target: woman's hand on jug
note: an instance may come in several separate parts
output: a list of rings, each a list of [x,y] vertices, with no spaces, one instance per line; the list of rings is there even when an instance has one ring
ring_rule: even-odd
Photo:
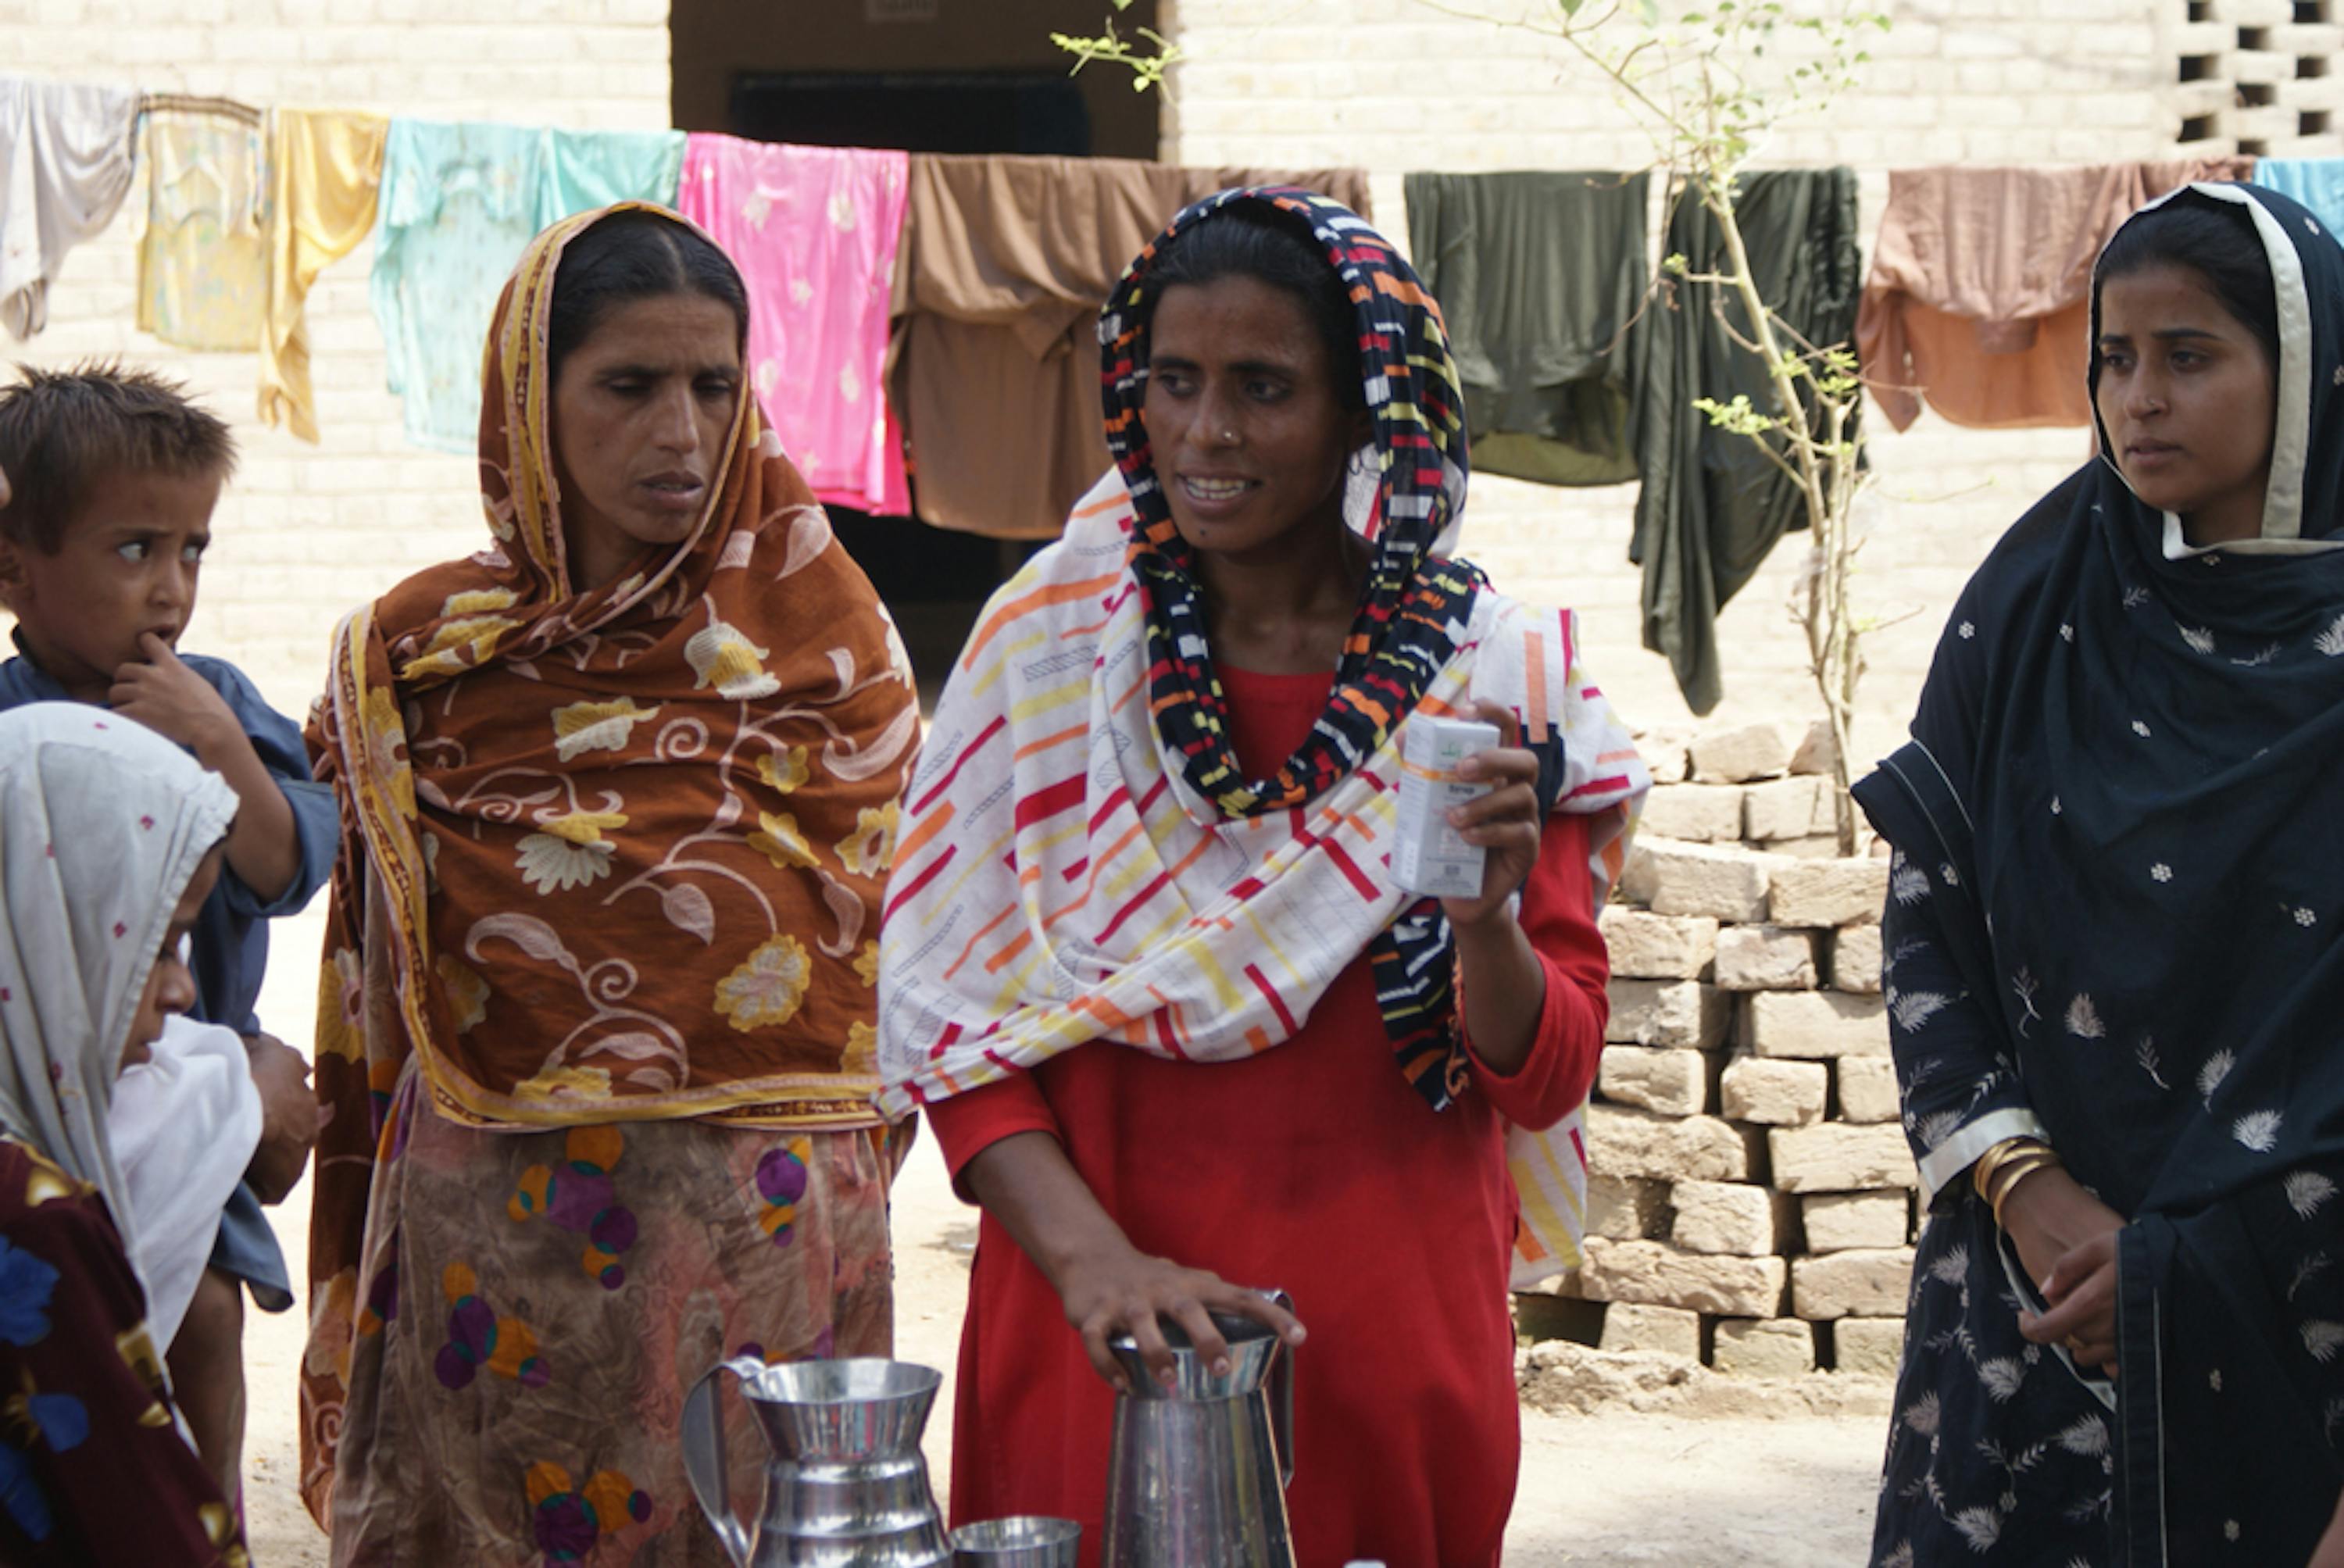
[[[1228,1369],[1228,1347],[1209,1316],[1214,1310],[1250,1319],[1272,1328],[1290,1345],[1301,1344],[1306,1332],[1299,1321],[1257,1291],[1226,1282],[1214,1274],[1147,1255],[1127,1244],[1097,1257],[1076,1259],[1061,1270],[1057,1283],[1067,1321],[1078,1331],[1094,1369],[1119,1392],[1129,1392],[1127,1373],[1107,1348],[1112,1338],[1129,1333],[1151,1375],[1168,1385],[1175,1376],[1175,1358],[1158,1320],[1160,1315],[1176,1320],[1217,1376]]]

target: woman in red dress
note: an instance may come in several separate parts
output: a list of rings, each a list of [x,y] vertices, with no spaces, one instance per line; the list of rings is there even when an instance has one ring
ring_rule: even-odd
[[[1129,1332],[1160,1376],[1169,1366],[1159,1319],[1178,1322],[1208,1361],[1224,1352],[1208,1309],[1269,1322],[1297,1349],[1298,1402],[1289,1513],[1301,1562],[1461,1565],[1498,1560],[1520,1452],[1507,1281],[1567,1258],[1581,1161],[1571,1118],[1593,1080],[1604,1029],[1606,963],[1594,916],[1646,776],[1576,659],[1573,619],[1507,602],[1451,550],[1467,469],[1460,400],[1437,309],[1389,245],[1346,208],[1296,190],[1228,192],[1193,207],[1133,265],[1103,317],[1108,436],[1119,465],[1079,506],[1065,537],[1000,591],[954,673],[913,787],[881,945],[881,1048],[891,1110],[926,1108],[959,1189],[985,1209],[961,1360],[952,1499],[958,1521],[1038,1512],[1082,1520],[1096,1561],[1116,1369],[1106,1342]],[[1480,894],[1435,901],[1399,891],[1389,870],[1402,735],[1416,714],[1487,719],[1505,738],[1464,765],[1491,789],[1453,822],[1487,856]],[[1266,1303],[1258,1287],[1288,1290],[1293,1316]]]

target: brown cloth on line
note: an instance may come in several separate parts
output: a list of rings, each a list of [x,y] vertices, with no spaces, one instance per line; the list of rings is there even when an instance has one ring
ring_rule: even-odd
[[[1103,439],[1096,321],[1108,291],[1127,264],[1188,203],[1229,187],[1288,183],[1323,193],[1371,217],[1366,175],[1357,168],[1298,172],[1182,167],[1127,159],[914,154],[904,240],[898,256],[888,389],[909,443],[915,512],[929,524],[1004,539],[1056,538],[1075,503],[1111,464]]]
[[[2148,200],[2194,180],[2243,181],[2252,175],[2251,158],[2219,157],[2059,168],[1936,168],[1894,171],[1858,317],[1857,347],[1866,382],[1891,425],[1902,431],[1919,416],[1922,399],[1949,422],[1977,428],[2089,426],[2092,416],[2086,380],[2090,273],[2098,253],[2126,217]]]

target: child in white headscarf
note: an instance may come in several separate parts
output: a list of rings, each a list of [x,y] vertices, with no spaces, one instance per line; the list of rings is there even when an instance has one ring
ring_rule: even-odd
[[[237,799],[227,784],[152,731],[85,705],[41,703],[0,714],[0,1560],[14,1563],[167,1563],[240,1567],[248,1562],[237,1516],[186,1437],[146,1320],[146,1297],[136,1270],[139,1231],[108,1132],[108,1108],[123,1068],[147,1059],[168,1016],[185,1010],[196,993],[184,956],[187,935],[217,879]]]

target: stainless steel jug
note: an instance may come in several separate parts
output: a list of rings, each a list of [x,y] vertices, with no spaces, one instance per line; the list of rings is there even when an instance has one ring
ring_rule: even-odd
[[[819,1361],[773,1365],[746,1356],[720,1363],[704,1374],[687,1398],[682,1417],[682,1455],[693,1492],[727,1553],[740,1568],[931,1568],[950,1563],[952,1551],[933,1495],[919,1440],[942,1378],[934,1369],[879,1359]],[[735,1515],[731,1501],[719,1380],[725,1372],[736,1377],[773,1452],[764,1471],[762,1513],[753,1532]]]
[[[1115,1409],[1105,1514],[1103,1564],[1111,1568],[1291,1568],[1295,1562],[1284,1492],[1293,1475],[1293,1359],[1274,1330],[1254,1320],[1214,1311],[1213,1321],[1229,1345],[1229,1371],[1216,1378],[1173,1319],[1159,1320],[1176,1361],[1177,1377],[1169,1388],[1155,1381],[1128,1334],[1109,1342],[1133,1391],[1118,1396]],[[1290,1304],[1282,1291],[1264,1291],[1282,1308]]]

